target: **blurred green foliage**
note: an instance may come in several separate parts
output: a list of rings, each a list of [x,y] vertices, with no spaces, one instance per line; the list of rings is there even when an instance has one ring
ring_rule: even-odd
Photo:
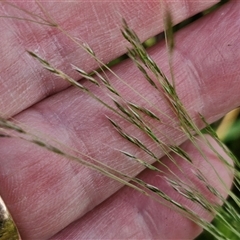
[[[223,141],[225,144],[231,151],[237,159],[239,162],[240,160],[240,114],[238,117],[228,130],[226,134],[226,136]],[[213,224],[226,236],[227,236],[227,239],[236,240],[240,240],[227,228],[226,228],[217,218],[213,220]],[[203,232],[200,236],[195,239],[197,240],[212,240],[215,238],[207,232],[203,230]],[[233,226],[237,229],[240,228],[237,224],[235,220],[231,218],[230,218],[226,220]],[[240,215],[240,208],[233,202],[231,198],[227,199],[231,204],[238,212]],[[240,199],[240,194],[239,190],[235,187],[233,185],[232,190]],[[220,124],[221,120],[219,120],[219,121],[211,125],[216,130]]]

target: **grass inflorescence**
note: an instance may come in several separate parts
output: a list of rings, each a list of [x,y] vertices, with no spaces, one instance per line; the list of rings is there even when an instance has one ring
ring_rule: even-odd
[[[217,239],[227,239],[226,231],[220,230],[226,228],[232,233],[232,239],[240,239],[240,234],[237,228],[240,223],[240,217],[238,211],[240,204],[240,199],[233,191],[229,190],[217,172],[216,176],[227,192],[231,201],[226,201],[219,191],[212,186],[202,172],[195,166],[192,157],[172,139],[168,139],[156,126],[163,124],[168,120],[173,123],[170,127],[183,133],[199,151],[205,161],[209,162],[209,167],[213,167],[202,150],[198,139],[203,140],[229,171],[234,172],[234,185],[238,190],[240,181],[239,162],[222,143],[215,132],[199,112],[199,117],[206,126],[205,132],[209,133],[233,161],[233,165],[216,151],[188,113],[177,93],[172,70],[171,73],[172,79],[168,78],[149,54],[137,35],[123,18],[121,31],[123,36],[130,45],[127,49],[129,57],[134,63],[154,91],[159,91],[159,95],[164,97],[172,112],[174,118],[168,116],[134,89],[131,90],[145,101],[146,105],[143,106],[137,102],[127,100],[110,80],[109,73],[113,74],[123,84],[130,87],[126,81],[114,73],[111,68],[100,60],[94,50],[86,43],[78,42],[52,20],[49,16],[45,19],[22,9],[28,18],[17,19],[50,26],[56,28],[72,40],[83,49],[97,62],[99,69],[89,73],[85,71],[78,66],[72,65],[72,69],[82,77],[104,91],[109,98],[111,103],[107,102],[84,85],[59,69],[38,54],[30,50],[27,52],[47,70],[91,97],[111,112],[111,116],[106,115],[107,122],[111,124],[113,128],[128,144],[134,145],[147,159],[141,158],[133,153],[121,149],[116,150],[133,162],[152,171],[161,173],[165,170],[173,174],[164,178],[171,187],[183,197],[197,204],[214,216],[217,223],[222,225],[220,229],[212,223],[210,223],[186,206],[173,199],[155,185],[144,181],[134,176],[130,176],[112,167],[106,165],[99,159],[94,159],[81,152],[83,157],[75,156],[72,152],[51,143],[34,134],[14,121],[0,117],[0,137],[17,138],[27,141],[47,150],[77,162],[142,193],[156,201],[176,210],[196,223],[213,235]],[[182,179],[170,169],[159,159],[159,155],[134,134],[123,127],[123,122],[133,126],[154,144],[181,170],[171,153],[181,157],[182,161],[187,161],[196,177],[219,201],[219,203],[212,203],[191,183],[186,179]],[[165,35],[170,57],[174,51],[174,36],[171,16],[168,12],[166,20],[166,28]],[[152,164],[157,162],[166,168],[159,168]],[[14,4],[6,3],[15,8]],[[165,136],[162,140],[159,136]],[[38,3],[39,7],[44,8]]]

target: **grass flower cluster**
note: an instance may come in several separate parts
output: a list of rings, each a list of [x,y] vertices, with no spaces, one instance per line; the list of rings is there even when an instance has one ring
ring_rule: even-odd
[[[227,231],[220,229],[228,229],[233,239],[240,239],[240,234],[238,227],[240,223],[240,216],[239,212],[240,200],[238,194],[228,189],[220,176],[216,173],[224,189],[228,192],[229,197],[226,201],[221,193],[210,184],[202,172],[195,166],[193,158],[172,139],[165,135],[156,127],[171,121],[172,125],[168,127],[181,132],[198,150],[204,160],[212,167],[200,144],[199,139],[208,145],[209,149],[225,166],[227,171],[233,172],[234,178],[234,187],[239,190],[240,184],[240,163],[221,142],[216,133],[199,112],[199,118],[205,126],[204,133],[208,133],[220,145],[223,150],[232,160],[235,164],[231,163],[220,154],[211,143],[189,114],[177,93],[171,62],[174,51],[174,33],[170,13],[168,13],[165,22],[165,36],[169,57],[169,67],[171,71],[171,79],[168,78],[149,54],[137,35],[124,19],[120,30],[128,45],[128,56],[134,63],[151,87],[153,92],[157,93],[165,99],[172,113],[171,117],[161,111],[161,106],[156,106],[134,89],[131,90],[140,97],[145,104],[127,100],[110,79],[108,74],[113,74],[122,84],[130,87],[125,79],[120,77],[107,65],[100,60],[94,50],[86,43],[79,42],[52,20],[50,16],[46,19],[20,8],[29,18],[16,19],[50,26],[57,29],[68,37],[91,56],[97,63],[99,68],[89,73],[85,71],[79,66],[71,65],[73,71],[77,72],[82,78],[101,89],[109,98],[111,103],[104,100],[83,83],[74,79],[35,52],[28,49],[28,53],[43,66],[46,70],[59,77],[59,81],[66,81],[98,102],[112,114],[106,117],[114,130],[129,144],[133,145],[148,158],[141,158],[134,153],[120,149],[116,150],[132,162],[159,174],[165,170],[171,173],[174,178],[169,176],[164,179],[174,190],[187,199],[198,205],[214,217],[217,222],[221,224],[221,228],[216,227],[214,223],[210,223],[186,206],[173,199],[161,189],[136,177],[128,175],[103,163],[100,159],[95,159],[82,153],[81,157],[69,148],[62,148],[58,141],[49,141],[34,134],[23,123],[19,123],[11,119],[0,117],[0,138],[18,138],[32,143],[40,147],[71,160],[75,161],[144,194],[160,204],[164,204],[182,214],[196,223],[210,233],[217,239],[228,239]],[[172,154],[180,156],[183,161],[187,161],[194,174],[212,195],[219,200],[219,204],[213,203],[200,193],[196,187],[186,179],[182,179],[168,168],[161,160],[156,152],[136,135],[124,128],[123,123],[133,127],[152,142],[151,145],[157,146],[173,163],[178,165]],[[157,162],[163,165],[161,169],[153,165]],[[16,8],[14,4],[7,2],[11,7]],[[43,8],[40,3],[38,7]]]

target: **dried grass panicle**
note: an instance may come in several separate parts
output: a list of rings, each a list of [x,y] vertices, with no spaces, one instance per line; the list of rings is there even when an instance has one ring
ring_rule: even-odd
[[[81,76],[97,86],[105,89],[113,104],[111,105],[103,100],[88,88],[75,80],[32,51],[27,51],[31,56],[39,61],[43,67],[60,78],[68,82],[93,98],[104,106],[109,110],[129,124],[133,125],[153,142],[168,156],[170,161],[177,165],[177,163],[171,154],[174,153],[187,161],[189,165],[193,170],[195,176],[208,190],[225,205],[222,209],[219,204],[213,204],[208,200],[195,188],[186,179],[182,179],[172,172],[159,158],[143,141],[130,132],[125,131],[118,122],[111,117],[106,116],[119,135],[131,144],[135,145],[139,150],[147,154],[153,160],[150,162],[157,162],[162,164],[168,172],[172,173],[172,178],[165,177],[165,181],[177,192],[182,196],[201,206],[206,210],[215,215],[218,220],[237,237],[240,237],[237,227],[240,222],[240,217],[237,209],[228,201],[210,184],[205,176],[194,166],[192,157],[178,145],[163,142],[158,136],[160,132],[153,124],[148,121],[149,118],[157,124],[162,124],[161,109],[143,106],[138,103],[127,101],[121,94],[112,84],[105,71],[107,70],[117,78],[124,85],[131,87],[98,58],[94,50],[86,43],[79,42],[70,35],[54,22],[49,15],[45,12],[46,19],[36,16],[32,13],[22,10],[27,17],[21,18],[16,18],[16,20],[23,20],[55,27],[88,53],[98,64],[99,69],[89,73],[86,72],[79,67],[72,65],[73,70],[77,71]],[[124,18],[121,31],[124,38],[129,42],[131,46],[128,50],[128,55],[151,86],[165,97],[177,119],[179,131],[182,131],[199,151],[205,161],[209,162],[198,143],[196,136],[200,136],[203,141],[205,141],[209,148],[225,165],[229,169],[234,171],[235,176],[234,184],[239,190],[240,182],[239,161],[233,157],[226,147],[220,141],[212,128],[206,121],[203,116],[199,115],[206,126],[206,130],[233,160],[235,164],[234,166],[216,151],[213,146],[194,123],[178,96],[175,84],[173,79],[168,79],[161,69],[154,61],[148,53],[137,35],[128,25]],[[148,196],[162,204],[167,205],[195,222],[208,231],[218,239],[226,239],[226,235],[212,224],[203,219],[192,210],[173,199],[156,186],[135,177],[127,175],[117,170],[102,163],[100,159],[94,159],[81,153],[83,157],[77,157],[68,153],[63,150],[32,134],[13,122],[0,117],[0,137],[17,137],[72,160],[101,173]],[[132,161],[160,174],[165,171],[149,163],[149,160],[143,159],[131,153],[120,149],[119,152]],[[167,45],[170,56],[174,50],[174,44],[171,15],[167,13],[166,22],[166,31],[165,33]],[[228,190],[229,195],[234,203],[240,207],[240,199],[234,192]],[[220,176],[216,174],[224,187],[226,187]],[[230,218],[234,220],[235,225],[228,222]],[[38,3],[43,12],[45,11],[41,4]],[[146,101],[150,107],[154,105],[150,102]],[[137,93],[139,97],[145,98],[139,93]],[[10,6],[15,7],[12,3],[8,3]]]

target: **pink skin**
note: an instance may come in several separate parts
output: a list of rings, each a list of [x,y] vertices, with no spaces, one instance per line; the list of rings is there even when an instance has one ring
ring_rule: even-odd
[[[0,152],[0,180],[1,184],[0,193],[10,210],[24,239],[56,239],[159,238],[193,238],[202,230],[194,224],[173,211],[126,187],[100,174],[64,158],[28,143],[14,139],[1,139]],[[87,54],[80,50],[65,36],[55,29],[10,19],[1,19],[0,26],[2,37],[1,57],[5,63],[0,65],[1,71],[0,106],[2,116],[13,117],[34,131],[58,140],[62,143],[81,152],[89,155],[132,176],[139,174],[143,169],[118,153],[115,149],[121,149],[134,153],[138,150],[129,144],[116,133],[106,119],[105,115],[112,116],[109,111],[85,94],[72,87],[48,73],[25,53],[25,49],[36,51],[43,57],[77,79],[77,74],[73,73],[68,66],[72,63],[86,70],[94,69],[96,65]],[[239,83],[238,77],[240,52],[238,45],[240,36],[238,32],[240,3],[233,1],[220,9],[177,33],[174,66],[178,93],[197,124],[201,125],[196,113],[200,112],[211,122],[217,119],[233,108],[239,106],[240,100],[238,95]],[[120,13],[143,40],[162,31],[162,18],[158,2],[132,4],[127,1],[113,4],[87,3],[64,3],[58,4],[44,3],[44,6],[59,24],[74,36],[88,42],[102,60],[106,62],[125,52],[125,42],[119,34]],[[118,74],[156,106],[171,117],[167,103],[145,83],[141,75],[129,60],[113,68]],[[210,6],[214,1],[181,1],[177,4],[169,1],[169,9],[173,11],[174,22],[176,23]],[[146,170],[138,176],[155,184],[183,204],[190,204],[169,188],[161,176]],[[194,158],[194,164],[201,169],[225,196],[225,191],[217,183],[212,171],[190,144],[186,142],[183,146]],[[163,43],[149,50],[157,63],[168,73],[167,57]],[[180,174],[155,145],[148,142],[146,138],[123,122],[125,129],[129,129],[144,141],[175,173]],[[218,160],[203,146],[204,150],[214,166],[230,187],[232,177]],[[114,77],[109,74],[112,82],[126,98],[139,103],[139,98],[130,88],[123,85]],[[177,144],[181,144],[186,140],[182,134],[165,126],[156,126],[159,132],[173,138]],[[212,201],[216,201],[195,179],[188,164],[178,158],[177,160],[191,180],[199,186],[199,190]],[[15,15],[19,14],[6,4],[1,3],[3,14]],[[206,219],[211,220],[211,216],[193,204],[189,206]],[[37,9],[35,4],[25,3],[21,6],[30,10]],[[86,82],[99,97],[102,92]],[[139,156],[152,162],[146,155],[139,153]],[[111,102],[104,94],[103,100]]]

